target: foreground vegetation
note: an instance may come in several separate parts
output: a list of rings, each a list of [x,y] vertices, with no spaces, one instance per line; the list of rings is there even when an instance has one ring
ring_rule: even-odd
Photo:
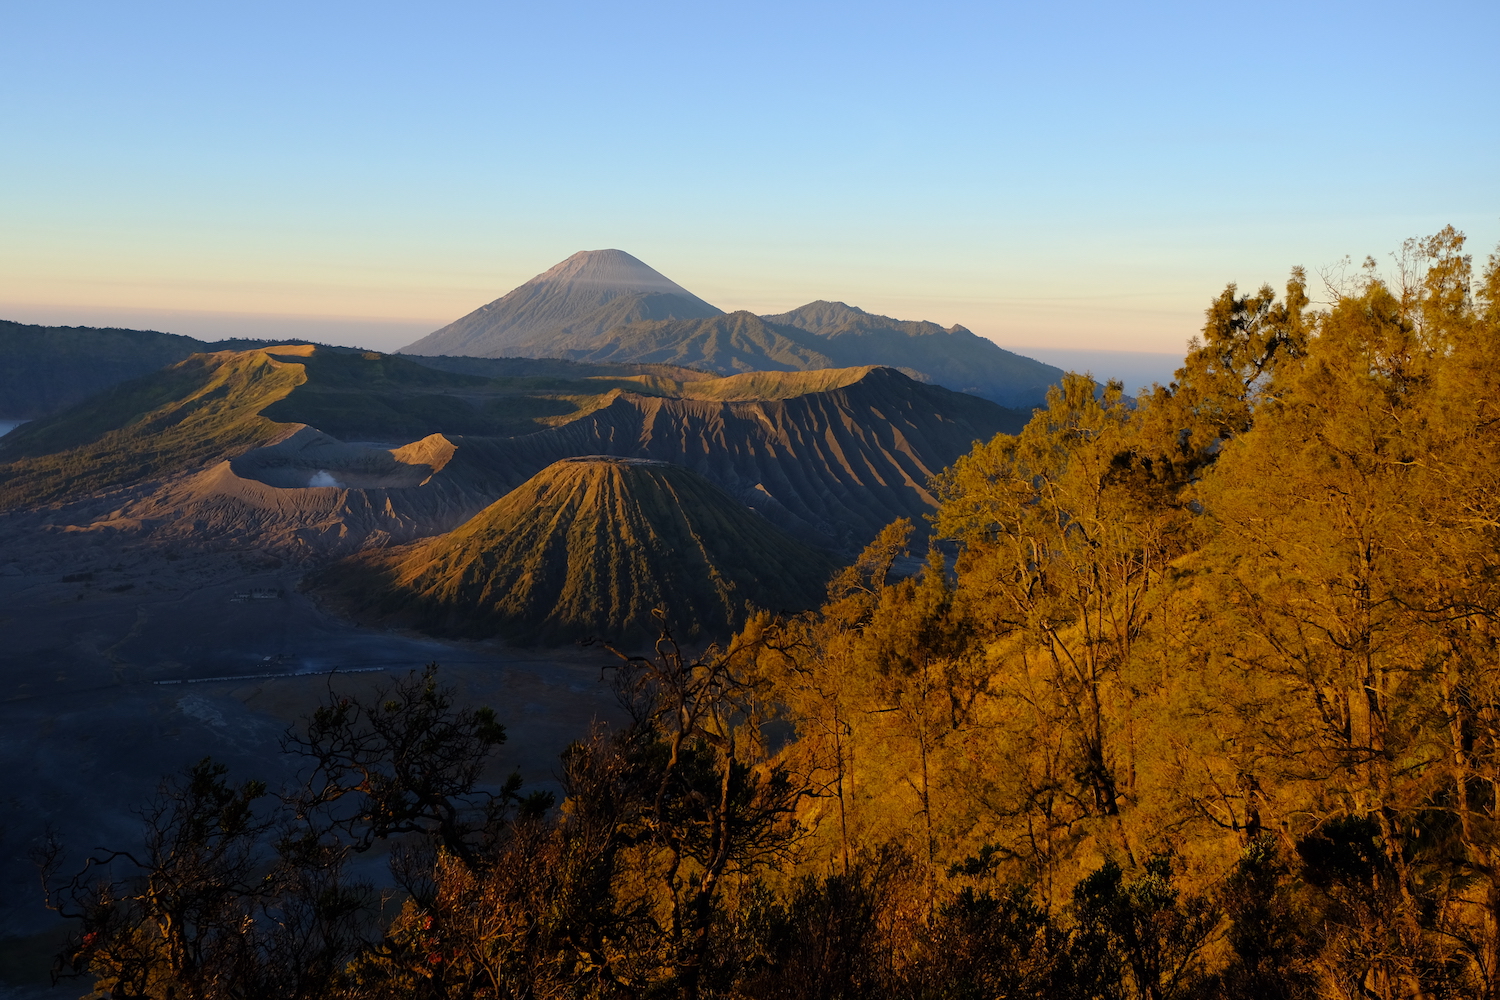
[[[912,527],[898,521],[831,585],[823,608],[795,618],[756,617],[727,647],[693,661],[665,637],[653,657],[618,661],[632,726],[583,738],[564,757],[561,807],[510,786],[476,797],[482,761],[503,736],[489,712],[456,710],[432,676],[415,678],[371,706],[334,696],[288,744],[308,756],[312,781],[276,811],[259,807],[263,791],[202,764],[149,811],[147,852],[98,858],[110,874],[53,883],[83,927],[65,962],[112,996],[755,997],[1500,997],[1500,547],[1500,255],[1473,282],[1461,235],[1448,231],[1404,247],[1396,280],[1381,281],[1372,265],[1315,310],[1299,270],[1284,293],[1224,291],[1176,382],[1133,402],[1070,376],[1021,434],[983,443],[940,478],[935,550],[925,573],[891,579]],[[384,900],[342,874],[354,851],[388,843],[402,894]]]

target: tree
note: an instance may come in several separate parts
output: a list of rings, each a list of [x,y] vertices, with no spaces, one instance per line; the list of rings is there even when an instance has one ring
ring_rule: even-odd
[[[664,626],[653,656],[637,656],[611,649],[620,660],[620,686],[635,722],[615,743],[636,802],[616,812],[625,838],[638,849],[634,859],[640,877],[661,888],[663,916],[655,919],[671,981],[681,996],[696,999],[702,989],[713,942],[711,935],[727,879],[747,876],[785,861],[797,827],[791,815],[806,789],[767,754],[758,723],[763,716],[758,696],[739,663],[750,658],[743,647],[711,648],[702,658],[688,658]]]
[[[892,581],[892,569],[898,559],[908,554],[913,524],[903,517],[886,526],[855,561],[829,582],[827,603],[820,611],[782,620],[763,613],[751,617],[736,641],[740,648],[754,652],[754,673],[794,725],[798,739],[794,750],[818,795],[832,797],[837,806],[840,867],[847,875],[852,869],[858,832],[855,807],[860,757],[861,717],[866,714],[866,651],[861,641],[864,629],[871,624]]]
[[[1336,938],[1349,953],[1337,966],[1378,996],[1410,995],[1479,977],[1487,996],[1494,991],[1491,918],[1482,917],[1477,941],[1465,943],[1475,924],[1457,915],[1469,906],[1485,914],[1494,885],[1488,821],[1493,799],[1494,754],[1484,719],[1497,698],[1492,658],[1498,612],[1491,484],[1496,483],[1495,369],[1474,363],[1493,354],[1494,334],[1471,309],[1461,237],[1451,231],[1407,247],[1406,285],[1395,289],[1371,272],[1319,318],[1304,355],[1277,371],[1260,396],[1253,427],[1229,443],[1197,494],[1220,529],[1210,549],[1213,669],[1254,695],[1254,711],[1230,728],[1237,753],[1257,755],[1268,769],[1263,784],[1278,789],[1276,809],[1297,834],[1320,840],[1331,830],[1357,830],[1378,857],[1359,867],[1364,879],[1327,882],[1350,931]],[[1467,886],[1476,873],[1488,884],[1485,899],[1474,899]],[[1219,701],[1222,718],[1236,714],[1231,697]]]
[[[1112,859],[1077,884],[1074,893],[1076,927],[1071,945],[1072,992],[1089,997],[1138,997],[1144,1000],[1167,1000],[1192,996],[1207,977],[1203,951],[1214,935],[1221,918],[1207,898],[1184,896],[1175,882],[1171,858],[1160,855],[1148,859],[1138,870],[1127,874]]]
[[[419,676],[414,672],[367,703],[331,692],[302,729],[288,732],[283,748],[311,759],[314,768],[299,806],[306,815],[326,814],[332,828],[348,837],[355,851],[367,850],[374,842],[405,834],[419,834],[471,868],[481,867],[483,850],[494,845],[509,811],[519,806],[524,814],[537,814],[553,804],[547,793],[520,794],[522,779],[514,773],[496,793],[480,787],[490,755],[505,742],[505,731],[489,707],[456,709],[451,690],[438,685],[436,664],[429,664]]]
[[[43,861],[50,905],[62,915],[80,920],[80,931],[59,958],[58,973],[93,976],[95,993],[120,998],[211,1000],[244,997],[308,998],[322,996],[357,948],[358,914],[366,898],[360,887],[344,883],[336,850],[314,858],[286,839],[274,853],[264,838],[273,829],[275,809],[265,803],[265,786],[256,780],[230,785],[226,766],[205,759],[162,785],[155,800],[142,812],[144,849],[99,851],[89,857],[81,871],[53,889],[62,850],[55,843]]]
[[[1138,448],[1136,417],[1116,382],[1096,396],[1091,379],[1069,374],[1019,436],[998,436],[958,461],[935,482],[942,502],[936,521],[938,534],[961,542],[957,580],[990,646],[1002,727],[1015,742],[1000,751],[997,774],[995,807],[1001,816],[1029,816],[1033,827],[1027,838],[1051,864],[1066,847],[1059,837],[1081,834],[1080,819],[1105,820],[1117,839],[1125,835],[1115,820],[1135,797],[1132,688],[1124,678],[1171,559],[1181,552],[1186,506],[1175,495],[1176,482]]]

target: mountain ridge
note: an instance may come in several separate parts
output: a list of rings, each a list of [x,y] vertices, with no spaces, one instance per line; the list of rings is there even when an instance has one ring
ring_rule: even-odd
[[[818,300],[784,313],[763,316],[767,322],[808,332],[818,338],[822,352],[836,368],[873,361],[911,373],[918,372],[925,379],[958,391],[979,395],[1006,406],[1024,408],[1042,404],[1048,387],[1061,381],[1064,370],[1008,350],[958,324],[946,328],[929,321],[906,321],[875,314],[842,302]]]
[[[49,326],[0,320],[0,419],[35,419],[56,413],[110,387],[185,360],[193,354],[267,346],[277,341],[232,340],[208,342],[184,335],[113,327]]]

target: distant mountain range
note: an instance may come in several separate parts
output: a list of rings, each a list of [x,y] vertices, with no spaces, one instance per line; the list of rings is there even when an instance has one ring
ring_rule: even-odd
[[[965,330],[871,315],[842,303],[818,302],[775,316],[723,312],[621,251],[580,253],[489,306],[395,355],[306,344],[201,341],[160,332],[0,324],[0,417],[30,421],[0,438],[0,512],[8,524],[59,525],[146,548],[257,552],[313,568],[344,559],[324,577],[324,590],[358,616],[440,633],[554,642],[589,634],[643,637],[652,629],[651,608],[664,605],[683,636],[724,636],[750,605],[790,612],[818,604],[827,576],[897,517],[924,523],[935,504],[929,480],[980,441],[1021,428],[1059,371],[1007,352]]]
[[[452,372],[397,356],[298,344],[196,354],[177,364],[122,383],[0,438],[0,510],[152,545],[257,551],[309,562],[422,542],[388,557],[369,556],[336,587],[360,616],[389,617],[434,632],[558,641],[588,633],[644,635],[652,606],[666,604],[684,635],[720,635],[742,618],[745,601],[782,611],[814,606],[829,572],[899,516],[921,523],[936,504],[927,483],[979,440],[1020,429],[1027,415],[881,367],[753,372],[727,377],[658,365],[633,375],[581,375],[590,367],[555,361],[452,359]]]
[[[402,349],[405,355],[558,358],[600,363],[661,363],[698,368],[724,375],[757,370],[793,371],[871,365],[895,367],[915,379],[974,394],[1013,408],[1026,409],[1043,404],[1047,387],[1062,379],[1062,370],[1005,350],[962,327],[877,316],[839,302],[814,302],[786,313],[761,317],[745,311],[726,314],[625,252],[614,250],[582,251],[480,309]]]

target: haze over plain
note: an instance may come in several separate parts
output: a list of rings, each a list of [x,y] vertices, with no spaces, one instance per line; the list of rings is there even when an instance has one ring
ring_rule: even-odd
[[[242,13],[160,4],[130,11],[50,6],[11,11],[6,30],[12,83],[0,97],[0,120],[20,156],[0,164],[0,315],[24,321],[148,326],[189,335],[306,338],[392,349],[453,320],[581,248],[621,246],[721,308],[774,314],[815,299],[841,300],[879,314],[963,325],[1008,347],[1176,352],[1198,326],[1206,299],[1226,281],[1280,283],[1292,262],[1315,268],[1454,223],[1482,247],[1497,241],[1496,65],[1484,47],[1497,25],[1492,4],[1451,3],[1441,17],[1413,18],[1408,7],[1323,4],[1041,9],[1008,4],[877,5],[529,8],[462,4],[418,12],[391,5],[264,6]],[[1369,156],[1370,129],[1389,135],[1397,155]],[[1414,121],[1442,142],[1399,142]]]

